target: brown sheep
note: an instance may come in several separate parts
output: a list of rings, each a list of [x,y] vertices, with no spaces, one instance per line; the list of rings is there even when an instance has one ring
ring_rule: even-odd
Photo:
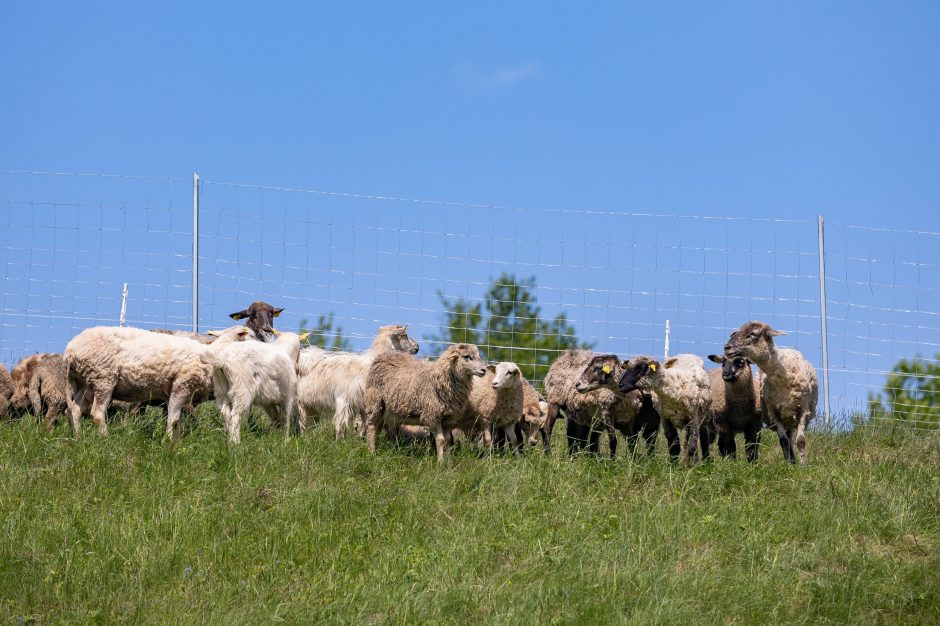
[[[4,365],[0,364],[0,419],[9,416],[10,401],[13,393],[13,381],[10,373]]]
[[[237,321],[243,319],[247,319],[245,325],[253,331],[257,339],[263,340],[269,335],[274,334],[274,319],[280,315],[284,308],[276,308],[265,302],[261,301],[257,301],[252,303],[249,307],[241,311],[229,314],[230,318]]]
[[[709,355],[708,359],[723,366],[721,368],[708,371],[712,392],[711,418],[713,427],[717,436],[719,453],[722,457],[730,456],[735,459],[736,453],[735,435],[740,432],[744,434],[746,456],[749,462],[757,462],[762,418],[759,408],[760,387],[758,378],[753,376],[750,361],[742,357],[727,358],[721,355]]]
[[[63,414],[66,408],[66,385],[65,366],[62,356],[57,354],[52,354],[40,361],[33,371],[29,384],[28,393],[30,400],[33,414],[38,417],[45,411],[44,425],[49,431],[55,426],[59,415]]]

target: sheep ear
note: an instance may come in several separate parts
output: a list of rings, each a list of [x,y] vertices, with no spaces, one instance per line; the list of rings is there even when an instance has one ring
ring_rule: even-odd
[[[247,309],[239,312],[233,313],[229,315],[230,318],[237,321],[249,316]]]
[[[275,308],[273,313],[273,317],[278,317],[284,309],[285,308]]]
[[[722,355],[718,355],[712,354],[707,357],[709,360],[715,363],[720,364],[724,363],[725,359],[726,358]]]
[[[629,360],[625,360],[621,363],[621,367],[624,368],[630,367],[629,366]]]
[[[217,337],[221,335],[223,331],[214,330],[210,330],[206,332],[208,335]]]
[[[496,366],[491,364],[492,365],[487,365],[487,370],[493,373],[495,373],[496,369]]]
[[[771,337],[776,336],[786,335],[787,333],[784,331],[776,330],[772,329],[768,329],[766,334]]]
[[[677,363],[678,359],[676,358],[671,358],[665,362],[664,367],[667,369],[671,368],[671,367]]]

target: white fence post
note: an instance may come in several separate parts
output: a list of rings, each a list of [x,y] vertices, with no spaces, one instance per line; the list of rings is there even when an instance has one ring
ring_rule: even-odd
[[[824,418],[827,429],[831,427],[829,383],[829,365],[827,323],[827,307],[826,284],[825,255],[824,220],[823,215],[818,215],[818,246],[819,268],[820,303],[822,367],[823,381]]]
[[[122,301],[119,320],[119,326],[124,328],[125,324],[126,314],[126,310],[128,291],[128,283],[123,283],[122,297]]]
[[[665,339],[664,356],[664,360],[667,360],[669,358],[670,342],[670,321],[667,319],[665,323]]]
[[[198,333],[199,324],[198,311],[199,275],[199,176],[195,171],[193,174],[193,232],[192,257],[192,332]]]

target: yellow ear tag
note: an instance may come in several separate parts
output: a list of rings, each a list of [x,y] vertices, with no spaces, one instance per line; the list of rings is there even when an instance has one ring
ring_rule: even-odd
[[[650,363],[649,366],[650,371],[655,372],[657,368],[657,367],[656,363]]]
[[[606,374],[610,374],[612,370],[610,365],[609,364],[605,364],[602,369],[602,371]]]

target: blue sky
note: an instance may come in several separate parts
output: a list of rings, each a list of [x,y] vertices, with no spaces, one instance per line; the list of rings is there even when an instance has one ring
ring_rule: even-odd
[[[60,350],[69,336],[89,325],[115,321],[122,281],[131,283],[128,319],[139,326],[185,326],[188,318],[191,172],[203,176],[201,323],[215,327],[256,297],[286,305],[285,326],[332,310],[360,348],[378,323],[410,321],[423,337],[441,320],[436,291],[478,299],[490,279],[503,271],[536,276],[547,316],[566,310],[581,333],[606,351],[657,352],[666,318],[673,323],[673,351],[714,352],[732,327],[756,316],[792,331],[788,341],[819,364],[818,283],[815,219],[822,212],[829,226],[830,339],[839,399],[857,405],[898,357],[940,352],[940,236],[858,230],[851,225],[940,232],[940,4],[924,2],[688,3],[548,7],[543,3],[277,5],[161,3],[150,7],[8,2],[0,10],[0,66],[5,81],[0,107],[0,170],[119,174],[157,179],[0,175],[3,277],[0,363],[37,350]],[[226,186],[225,182],[533,209],[491,209]],[[642,217],[645,213],[698,217]]]

